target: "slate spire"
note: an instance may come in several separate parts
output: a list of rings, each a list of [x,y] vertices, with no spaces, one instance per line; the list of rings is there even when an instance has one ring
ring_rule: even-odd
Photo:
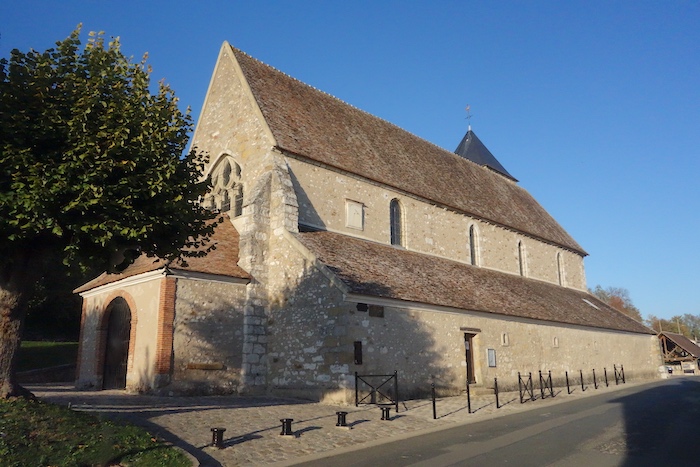
[[[507,171],[479,139],[472,130],[470,126],[468,131],[463,138],[455,151],[456,154],[481,166],[484,166],[496,172],[513,181],[519,181],[511,175]]]

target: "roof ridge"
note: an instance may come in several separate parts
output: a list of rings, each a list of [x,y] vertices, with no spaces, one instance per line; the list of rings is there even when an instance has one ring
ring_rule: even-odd
[[[359,108],[277,69],[227,43],[233,59],[238,62],[241,71],[273,135],[277,147],[308,158],[408,192],[434,202],[442,204],[547,241],[585,256],[586,252],[532,196],[526,189],[506,177],[475,162],[465,163],[465,158],[393,123]]]
[[[431,145],[440,150],[452,156],[456,156],[459,160],[463,160],[475,165],[480,168],[484,167],[471,160],[464,158],[445,148],[406,129],[401,127],[394,123],[360,108],[340,98],[307,83],[261,60],[234,46],[229,43],[229,45],[235,53],[237,52],[267,67],[304,86],[329,97],[352,109],[395,128],[402,131],[411,136]]]

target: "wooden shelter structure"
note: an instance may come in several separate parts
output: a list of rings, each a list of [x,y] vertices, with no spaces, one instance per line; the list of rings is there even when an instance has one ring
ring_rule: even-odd
[[[698,368],[697,362],[700,357],[700,346],[685,336],[679,334],[668,332],[662,332],[658,334],[661,344],[664,361],[666,365],[680,365],[683,372],[695,372]]]

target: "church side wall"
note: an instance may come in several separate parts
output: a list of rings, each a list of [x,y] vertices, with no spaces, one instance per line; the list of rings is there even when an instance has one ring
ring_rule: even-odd
[[[563,384],[564,372],[568,370],[572,380],[583,369],[587,382],[594,368],[602,382],[604,367],[613,380],[613,365],[624,365],[626,377],[634,379],[655,377],[660,360],[655,336],[603,330],[514,318],[496,315],[389,306],[364,308],[346,299],[341,288],[294,244],[295,240],[276,235],[271,241],[270,262],[276,266],[270,270],[271,308],[269,352],[269,387],[272,392],[307,398],[350,403],[354,395],[354,371],[363,374],[390,374],[398,370],[402,397],[425,394],[432,380],[446,393],[458,393],[465,387],[466,369],[464,332],[473,332],[473,360],[477,386],[492,387],[494,377],[505,390],[517,386],[517,374],[551,370],[556,381]],[[355,364],[355,347],[361,342],[362,364]],[[496,366],[489,367],[488,350],[492,348]]]
[[[454,393],[464,389],[466,377],[465,332],[474,334],[472,345],[474,372],[477,386],[493,387],[494,378],[498,378],[500,388],[506,390],[517,386],[519,372],[526,376],[531,371],[535,378],[540,370],[546,375],[551,369],[553,378],[562,385],[566,370],[573,382],[583,369],[586,382],[590,379],[594,368],[599,382],[603,380],[603,370],[607,369],[609,378],[613,379],[613,365],[624,365],[626,376],[633,379],[654,378],[660,361],[656,336],[611,331],[504,317],[479,313],[456,313],[384,306],[384,317],[373,317],[368,313],[353,313],[349,330],[354,339],[362,339],[365,351],[361,373],[384,374],[398,370],[408,393],[426,391],[433,379],[437,386]],[[492,354],[494,367],[489,365],[489,348]]]
[[[244,310],[246,294],[246,285],[240,284],[177,278],[177,295],[174,324],[173,351],[173,383],[165,390],[180,393],[236,393],[240,383],[240,374],[244,344]]]
[[[518,240],[523,242],[525,276],[559,284],[557,257],[558,252],[564,279],[561,285],[582,290],[587,289],[583,269],[583,258],[578,254],[487,222],[398,193],[386,187],[290,157],[287,158],[299,205],[299,223],[383,243],[390,243],[389,203],[395,197],[401,202],[404,216],[403,221],[406,249],[443,257],[470,264],[469,227],[475,225],[478,242],[476,263],[480,266],[512,274],[520,274],[518,251]],[[346,204],[348,200],[363,204],[364,221],[361,229],[348,226],[346,215]]]

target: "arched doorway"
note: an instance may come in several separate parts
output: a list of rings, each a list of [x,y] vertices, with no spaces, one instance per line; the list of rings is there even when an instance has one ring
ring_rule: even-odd
[[[108,316],[108,323],[105,344],[105,353],[103,371],[103,389],[124,389],[126,386],[127,364],[128,359],[131,325],[131,313],[127,303],[123,298],[119,297],[113,300],[108,306],[106,312]]]

